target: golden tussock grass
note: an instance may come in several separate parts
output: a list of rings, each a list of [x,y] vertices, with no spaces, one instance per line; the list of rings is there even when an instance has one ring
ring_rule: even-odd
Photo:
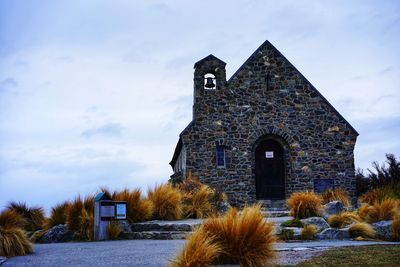
[[[192,218],[203,218],[207,217],[212,214],[214,209],[211,200],[213,198],[214,192],[211,188],[206,185],[202,185],[199,189],[188,192],[183,193],[183,210],[185,217]]]
[[[142,198],[140,189],[137,189],[130,191],[128,189],[124,189],[124,190],[116,193],[113,200],[120,201],[127,201],[127,218],[130,223],[145,221],[151,219],[153,212],[153,205],[151,201]]]
[[[387,199],[395,199],[399,200],[400,198],[400,183],[391,183],[380,187],[370,190],[359,197],[360,202],[365,203],[372,205],[377,202],[381,202]]]
[[[304,226],[304,227],[301,231],[301,239],[304,240],[310,240],[314,239],[315,235],[318,231],[316,226],[312,224],[311,224]]]
[[[328,203],[332,201],[341,201],[345,207],[348,207],[350,205],[350,201],[348,193],[344,190],[340,188],[335,188],[337,189],[329,189],[325,191],[321,194],[322,200],[322,204],[324,204]]]
[[[222,251],[221,246],[215,242],[215,237],[210,236],[204,231],[203,227],[200,227],[192,233],[187,239],[185,244],[181,251],[173,261],[171,261],[170,267],[194,267],[207,266],[211,265]]]
[[[400,241],[400,214],[399,216],[395,216],[395,217],[392,224],[392,235],[391,237],[392,241]]]
[[[84,240],[88,240],[90,241],[94,239],[94,235],[93,231],[94,225],[94,220],[93,213],[83,208],[79,217],[80,221],[79,224],[79,228],[78,232],[80,239]]]
[[[373,205],[365,204],[358,209],[358,214],[362,219],[363,220],[369,223],[371,223],[383,220],[392,220],[396,214],[400,213],[399,206],[399,201],[394,199],[386,199],[381,202],[375,202]]]
[[[25,232],[22,227],[26,226],[25,220],[17,213],[11,210],[4,210],[0,215],[0,256],[10,257],[27,254],[33,251],[32,245],[27,237]]]
[[[50,216],[51,217],[47,218],[46,224],[46,228],[49,229],[53,227],[54,226],[61,224],[65,224],[66,222],[66,211],[68,207],[69,203],[67,202],[62,202],[64,203],[56,204],[53,208],[52,206]]]
[[[163,220],[173,220],[180,219],[182,215],[182,203],[181,205],[182,196],[181,192],[176,188],[169,184],[165,183],[154,187],[154,188],[148,191],[148,199],[152,202],[153,206],[153,218]]]
[[[117,222],[113,221],[112,222],[111,221],[107,227],[107,234],[109,239],[112,240],[117,240],[120,235],[122,231],[120,226]]]
[[[76,232],[80,231],[81,219],[82,212],[83,206],[83,202],[80,196],[77,196],[68,206],[66,210],[66,222],[69,230]]]
[[[13,211],[19,214],[25,220],[25,224],[24,229],[27,231],[35,231],[43,228],[45,221],[45,216],[44,209],[41,207],[29,207],[23,202],[10,202],[5,209]]]
[[[369,238],[374,238],[375,234],[375,231],[371,225],[367,223],[362,222],[358,222],[350,226],[349,231],[350,236],[354,238],[358,237]]]
[[[322,212],[322,198],[316,194],[312,192],[294,192],[287,201],[288,206],[291,211],[292,216],[299,219],[311,217],[316,216],[320,216]]]
[[[360,222],[362,221],[359,215],[356,214],[352,212],[342,212],[336,215],[333,215],[328,218],[328,222],[331,227],[338,228],[342,228],[351,224],[355,222]]]
[[[221,246],[222,251],[216,259],[216,263],[223,264],[239,264],[242,266],[268,266],[272,264],[274,259],[275,253],[273,249],[273,245],[276,240],[273,230],[273,224],[265,221],[259,205],[244,208],[240,214],[236,209],[232,208],[222,217],[215,217],[205,220],[203,224],[203,229],[208,236],[215,238],[215,242]]]

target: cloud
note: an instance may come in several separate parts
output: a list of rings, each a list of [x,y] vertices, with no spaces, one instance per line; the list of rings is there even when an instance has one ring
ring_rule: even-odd
[[[92,128],[84,131],[81,134],[82,136],[90,138],[91,137],[96,135],[109,136],[119,136],[123,130],[124,129],[121,124],[115,123],[108,123],[101,126]]]
[[[17,87],[18,85],[17,81],[15,79],[11,78],[6,78],[0,82],[0,92],[3,91],[8,91],[12,89]]]

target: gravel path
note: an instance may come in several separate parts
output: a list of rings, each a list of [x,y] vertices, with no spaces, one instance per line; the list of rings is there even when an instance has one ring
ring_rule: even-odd
[[[94,242],[46,244],[39,244],[35,245],[35,252],[30,255],[8,259],[1,267],[12,266],[33,266],[37,267],[70,266],[116,266],[120,267],[127,266],[166,266],[169,259],[173,258],[174,256],[184,243],[184,240],[124,240],[120,241]],[[400,242],[368,242],[364,241],[360,242],[348,241],[317,241],[313,242],[278,243],[275,248],[278,252],[278,256],[280,259],[280,264],[295,264],[318,254],[325,250],[333,247],[354,246],[378,244],[385,244],[400,245]]]

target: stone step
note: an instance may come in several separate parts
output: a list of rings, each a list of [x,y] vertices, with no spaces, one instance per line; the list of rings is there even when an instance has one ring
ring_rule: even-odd
[[[145,239],[164,240],[185,239],[187,236],[191,234],[191,232],[181,231],[143,231],[141,232],[140,232],[123,233],[121,237],[124,239]]]
[[[158,220],[132,224],[132,231],[135,232],[190,232],[192,231],[201,224],[203,220],[199,219],[186,219],[188,220],[170,221],[158,221]]]
[[[267,217],[286,217],[290,216],[290,211],[286,210],[264,210],[262,211],[264,216]]]

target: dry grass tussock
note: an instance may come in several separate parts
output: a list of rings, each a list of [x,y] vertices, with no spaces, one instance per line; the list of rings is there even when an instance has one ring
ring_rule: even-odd
[[[322,198],[314,193],[312,192],[294,192],[287,201],[287,204],[290,210],[293,217],[300,219],[316,216],[320,216],[322,212]]]
[[[359,237],[370,238],[374,238],[375,234],[375,231],[371,225],[367,223],[361,222],[357,223],[356,223],[350,226],[349,231],[350,236],[354,238]]]
[[[161,184],[148,191],[148,199],[152,202],[153,206],[153,219],[169,220],[173,220],[180,219],[182,215],[182,203],[181,205],[182,196],[181,192],[176,188],[169,184]]]
[[[208,219],[203,223],[204,232],[210,237],[215,238],[215,242],[221,246],[222,251],[216,259],[216,263],[223,264],[239,264],[242,266],[268,266],[272,264],[275,254],[273,247],[276,238],[273,232],[273,224],[265,221],[259,205],[243,208],[242,214],[232,207],[223,217],[216,217]]]
[[[171,262],[170,267],[193,267],[208,266],[212,264],[220,254],[222,252],[222,248],[219,244],[215,242],[215,237],[211,236],[204,231],[203,227],[200,227],[190,235],[187,240],[183,248],[176,258]]]
[[[304,226],[304,227],[301,231],[301,239],[304,240],[313,240],[315,236],[315,235],[318,231],[316,226],[312,224],[311,224]]]
[[[127,189],[121,191],[114,194],[114,200],[119,201],[127,201],[127,218],[130,223],[145,221],[151,219],[153,212],[153,205],[151,201],[142,198],[140,189],[136,189],[131,191]]]
[[[51,208],[51,211],[50,216],[46,221],[46,228],[49,229],[53,227],[54,226],[61,224],[65,224],[66,222],[66,211],[68,207],[69,203],[68,202],[64,202],[59,204],[58,204]]]
[[[365,203],[372,205],[377,202],[382,202],[387,199],[400,199],[400,183],[395,183],[397,184],[389,184],[370,190],[359,197],[360,202]]]
[[[26,225],[26,221],[17,213],[11,210],[4,210],[0,215],[0,256],[10,257],[27,254],[33,251],[32,245],[28,238],[27,239],[26,232],[21,228]]]
[[[43,228],[45,221],[45,216],[44,209],[41,207],[29,207],[23,202],[10,202],[5,209],[13,211],[20,215],[25,221],[24,229],[27,231],[32,231],[32,232]]]
[[[358,214],[362,219],[363,220],[369,223],[371,223],[383,220],[391,220],[398,214],[400,214],[400,210],[399,201],[394,199],[386,199],[381,202],[376,202],[372,205],[365,204],[359,208],[358,213]]]
[[[93,240],[93,225],[94,221],[93,217],[94,211],[93,205],[94,197],[92,196],[88,196],[83,199],[79,196],[67,205],[66,210],[66,221],[68,229],[75,232],[79,234],[79,238],[82,240]]]
[[[213,198],[214,192],[211,188],[206,185],[202,185],[199,189],[188,192],[183,194],[183,210],[185,217],[192,218],[204,218],[210,216],[214,212],[214,208],[212,204],[211,199]]]
[[[83,202],[80,196],[77,196],[68,206],[66,210],[66,220],[68,228],[72,231],[77,232],[80,230],[81,218],[82,211],[83,207]]]
[[[120,235],[122,231],[120,226],[117,222],[113,221],[108,225],[107,230],[108,238],[111,240],[117,240]]]
[[[342,228],[347,226],[355,222],[360,222],[362,221],[360,217],[356,213],[350,212],[342,212],[339,214],[330,216],[328,219],[328,222],[331,227],[338,228]]]
[[[321,194],[322,200],[322,204],[324,204],[328,203],[332,201],[341,201],[345,207],[348,207],[350,205],[350,201],[348,193],[344,190],[340,188],[335,188],[337,189],[329,189],[325,191]]]

